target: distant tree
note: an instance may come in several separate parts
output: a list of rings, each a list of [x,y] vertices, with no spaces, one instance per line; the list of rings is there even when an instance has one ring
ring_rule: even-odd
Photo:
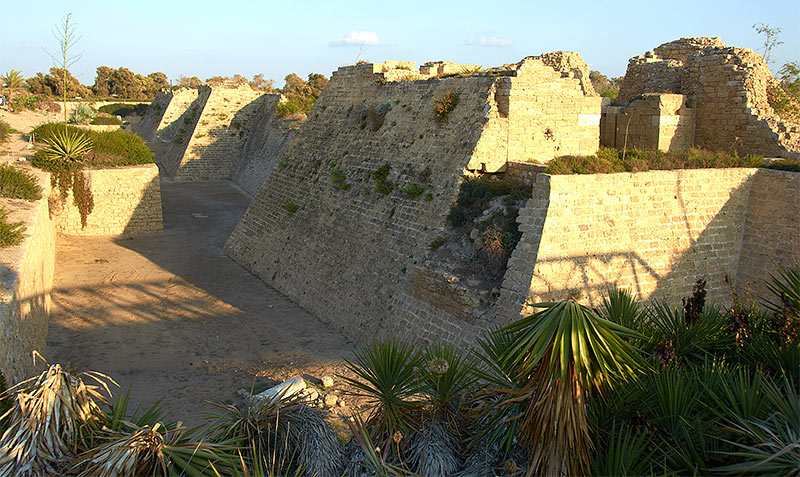
[[[329,81],[325,76],[321,74],[312,73],[308,75],[308,80],[307,84],[310,90],[310,94],[317,98],[320,96],[324,88],[328,85]]]
[[[53,66],[46,75],[40,72],[33,77],[27,79],[26,83],[32,94],[51,97],[62,97],[72,98],[76,97],[87,98],[92,97],[92,92],[68,71]]]
[[[773,48],[781,45],[784,42],[777,39],[782,31],[782,29],[778,27],[771,27],[770,24],[756,23],[751,27],[760,35],[764,35],[763,51],[762,55],[766,64],[770,64],[772,62],[771,57],[771,52]]]
[[[592,70],[589,75],[590,80],[595,90],[603,97],[607,97],[613,100],[615,99],[619,91],[622,81],[622,77],[613,78],[609,78],[598,71]]]
[[[778,78],[781,82],[777,85],[773,84],[769,86],[767,91],[769,103],[781,119],[791,122],[796,123],[800,122],[800,62],[796,61],[784,64],[778,73]]]
[[[197,76],[187,77],[183,75],[179,75],[177,82],[177,87],[192,88],[196,88],[203,83]]]
[[[155,92],[163,88],[169,88],[169,82],[168,78],[166,74],[162,72],[154,72],[147,76],[152,82]]]
[[[0,80],[3,86],[8,89],[9,95],[9,99],[13,94],[15,90],[22,87],[24,83],[24,79],[22,75],[21,71],[12,69],[4,75],[0,76]]]
[[[297,75],[292,73],[285,77],[285,83],[284,88],[280,91],[286,95],[296,95],[303,96],[307,95],[306,86],[307,86],[305,81]]]
[[[96,69],[96,75],[94,84],[92,87],[94,94],[100,97],[110,97],[112,94],[114,69],[107,66],[101,66]]]
[[[274,87],[274,80],[270,79],[265,81],[264,74],[258,74],[253,76],[253,79],[250,83],[251,88],[269,93],[272,93],[276,91]]]

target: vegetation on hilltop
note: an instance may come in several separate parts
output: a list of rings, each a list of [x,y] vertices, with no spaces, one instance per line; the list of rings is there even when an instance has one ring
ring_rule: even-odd
[[[313,73],[309,74],[307,82],[293,73],[285,77],[285,87],[278,91],[286,97],[286,101],[280,102],[275,106],[275,114],[280,118],[286,118],[293,114],[301,113],[306,114],[310,111],[315,102],[329,82],[325,75]]]

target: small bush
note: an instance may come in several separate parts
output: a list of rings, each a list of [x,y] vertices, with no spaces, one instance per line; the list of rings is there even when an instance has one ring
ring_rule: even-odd
[[[800,161],[792,160],[784,160],[772,162],[764,168],[779,170],[794,172],[800,172]]]
[[[748,168],[759,167],[763,165],[763,157],[750,155],[739,156],[735,153],[714,152],[698,149],[670,152],[629,150],[625,152],[621,150],[606,148],[601,148],[594,156],[563,156],[553,159],[545,169],[545,173],[556,175],[571,174],[583,174],[637,172],[653,170],[697,169],[708,168],[735,168],[739,167]]]
[[[18,245],[23,242],[24,234],[26,228],[22,221],[14,223],[8,222],[8,211],[4,208],[0,206],[0,248],[8,247]]]
[[[26,110],[33,110],[37,109],[40,99],[36,96],[25,94],[20,94],[10,99],[10,106],[12,111],[16,112],[20,112]]]
[[[0,120],[0,143],[4,142],[8,137],[11,132],[11,129],[9,125],[4,121]]]
[[[107,115],[107,114],[100,113],[93,118],[90,124],[95,125],[121,125],[123,121],[114,116]]]
[[[34,175],[27,171],[16,168],[10,165],[0,165],[0,197],[12,198],[30,200],[36,200],[40,199],[42,190],[37,179]]]
[[[289,200],[283,204],[283,208],[290,214],[294,214],[298,210],[298,206],[295,204],[290,200]]]
[[[38,104],[38,109],[51,113],[60,113],[62,109],[58,103],[48,100],[40,100]]]
[[[289,95],[286,101],[283,101],[276,104],[275,109],[275,115],[279,118],[283,119],[295,113],[302,113],[306,114],[310,111],[314,104],[316,99],[312,96]]]
[[[437,119],[443,120],[454,110],[458,103],[459,99],[457,94],[452,91],[446,91],[438,98],[434,98],[433,112]]]
[[[118,167],[153,163],[153,154],[142,138],[136,134],[120,130],[103,132],[86,131],[74,126],[67,126],[71,131],[84,131],[90,138],[93,144],[92,150],[85,156],[84,163],[91,167]],[[57,128],[64,128],[64,124],[54,123],[45,123],[35,128],[32,134],[36,142],[40,142],[47,137],[51,137]],[[40,150],[35,154],[32,162],[35,167],[42,167],[46,165],[46,160]]]
[[[338,169],[333,166],[330,171],[330,176],[335,188],[341,190],[347,190],[351,187],[346,181],[345,175]]]

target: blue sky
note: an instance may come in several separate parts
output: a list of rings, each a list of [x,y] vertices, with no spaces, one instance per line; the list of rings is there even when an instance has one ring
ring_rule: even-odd
[[[364,1],[204,1],[41,1],[33,0],[25,2],[7,2],[0,11],[0,73],[19,68],[28,77],[49,69],[53,62],[42,49],[59,51],[51,30],[70,12],[80,40],[75,47],[84,57],[70,70],[84,83],[93,84],[96,66],[125,67],[143,75],[160,70],[173,79],[183,75],[200,77],[263,74],[282,86],[284,76],[293,71],[304,77],[312,71],[328,75],[340,66],[358,61],[406,60],[418,62],[443,60],[492,66],[515,62],[526,56],[560,50],[577,51],[592,68],[610,76],[623,76],[628,59],[673,39],[689,36],[719,36],[729,45],[759,50],[763,40],[752,30],[753,23],[768,23],[783,30],[779,38],[785,43],[773,50],[773,72],[787,61],[800,61],[800,0],[742,1],[673,0],[669,2],[549,1]]]

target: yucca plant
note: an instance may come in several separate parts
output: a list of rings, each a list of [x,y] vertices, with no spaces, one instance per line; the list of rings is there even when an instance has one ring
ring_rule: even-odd
[[[503,459],[507,458],[515,448],[519,426],[519,418],[524,414],[523,401],[515,398],[523,394],[527,381],[527,376],[519,365],[508,359],[507,352],[514,345],[515,335],[505,330],[500,329],[488,332],[477,340],[482,353],[476,354],[482,365],[478,373],[484,385],[474,401],[478,415],[476,421],[479,428],[476,433],[478,437],[469,447],[479,446],[483,449],[476,449],[482,454],[490,453],[494,445],[500,448]]]
[[[727,331],[728,321],[724,313],[715,307],[707,307],[693,320],[687,319],[684,309],[677,306],[672,307],[655,301],[649,309],[649,315],[642,327],[641,331],[649,339],[642,346],[645,350],[653,354],[664,365],[674,365],[682,363],[701,363],[707,358],[718,352],[730,349],[733,344],[733,339]]]
[[[651,444],[652,438],[649,434],[637,431],[628,427],[614,425],[605,437],[601,439],[595,456],[592,463],[592,475],[611,476],[645,475],[653,474],[652,461],[654,450]]]
[[[593,447],[587,413],[587,394],[593,389],[601,390],[640,372],[643,365],[637,351],[622,339],[638,336],[632,330],[598,317],[592,310],[570,300],[556,303],[544,303],[536,305],[543,310],[521,319],[504,328],[517,337],[504,356],[505,366],[519,366],[520,371],[529,377],[522,394],[511,399],[521,399],[528,403],[520,425],[520,437],[529,446],[530,454],[529,474],[577,474],[589,471]]]
[[[357,441],[360,458],[352,462],[349,466],[345,475],[375,475],[379,477],[403,477],[415,475],[400,466],[387,463],[383,455],[381,448],[375,445],[370,435],[368,427],[361,418],[359,414],[355,413],[352,418],[346,421],[356,443]]]
[[[8,391],[13,398],[12,407],[2,419],[7,421],[8,427],[0,440],[0,475],[28,476],[50,474],[57,474],[75,455],[91,446],[94,433],[103,421],[103,414],[97,402],[106,403],[109,395],[108,383],[116,384],[112,379],[102,374],[93,372],[71,373],[56,363],[39,375],[16,385]],[[86,377],[98,384],[86,384]]]
[[[780,342],[798,345],[800,341],[800,266],[794,266],[783,270],[778,276],[771,276],[771,281],[766,285],[773,296],[769,299],[765,299],[764,304],[773,314],[773,333]]]
[[[339,376],[355,388],[350,394],[364,398],[371,409],[366,425],[374,439],[388,448],[392,438],[400,440],[415,428],[419,420],[419,411],[424,402],[418,399],[418,394],[424,390],[422,369],[424,365],[422,356],[412,345],[393,340],[373,344],[361,350],[355,352],[353,361],[346,360],[346,367],[356,375],[356,379],[345,376]]]
[[[715,469],[720,473],[735,474],[800,475],[800,395],[795,382],[787,378],[779,385],[772,382],[765,383],[764,388],[768,407],[774,411],[766,418],[739,419],[728,428],[745,442],[730,442],[738,448],[725,454],[738,462]]]
[[[282,475],[292,472],[298,475],[338,475],[342,467],[341,450],[334,431],[323,419],[316,410],[305,405],[302,397],[298,395],[283,399],[281,394],[274,399],[253,405],[250,400],[242,409],[231,404],[212,403],[224,411],[213,418],[215,418],[209,429],[216,439],[232,440],[244,448],[242,459],[249,466],[264,469],[268,475]]]
[[[632,330],[637,330],[641,323],[644,315],[644,311],[632,292],[627,289],[612,287],[608,291],[604,297],[602,304],[597,311],[599,316],[611,322],[616,323]]]
[[[87,153],[92,150],[92,142],[90,138],[81,131],[65,128],[54,129],[51,134],[41,140],[49,146],[42,152],[46,159],[57,165],[66,166],[71,166],[82,161]]]

